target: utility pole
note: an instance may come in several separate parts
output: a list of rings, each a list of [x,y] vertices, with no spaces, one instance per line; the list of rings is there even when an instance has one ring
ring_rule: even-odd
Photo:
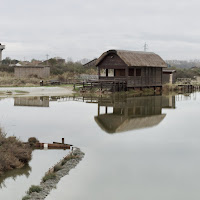
[[[47,66],[48,64],[48,59],[49,55],[47,53],[46,55],[47,61]]]
[[[5,48],[5,45],[2,45],[0,42],[0,64],[2,60],[2,52]]]
[[[148,46],[146,42],[145,41],[144,48],[144,52],[146,52],[148,48]]]

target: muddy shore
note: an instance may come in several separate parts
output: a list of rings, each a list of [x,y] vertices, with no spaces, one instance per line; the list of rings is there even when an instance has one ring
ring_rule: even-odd
[[[73,91],[73,87],[69,86],[64,86],[66,87],[4,87],[0,88],[0,97],[4,97],[21,96],[53,96],[66,95],[70,95],[74,93]]]

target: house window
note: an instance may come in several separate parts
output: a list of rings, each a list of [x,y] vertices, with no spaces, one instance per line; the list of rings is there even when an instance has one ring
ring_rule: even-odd
[[[114,69],[108,69],[108,77],[114,77]]]
[[[115,76],[118,77],[125,76],[125,69],[116,69],[115,72]]]
[[[106,75],[106,69],[101,69],[100,72],[100,76],[101,76],[105,77]]]
[[[141,76],[141,69],[136,69],[136,76]]]
[[[134,69],[129,69],[129,76],[134,76]]]

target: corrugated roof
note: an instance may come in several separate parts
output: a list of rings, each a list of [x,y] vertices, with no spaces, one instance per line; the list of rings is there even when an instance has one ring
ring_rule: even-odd
[[[176,70],[164,69],[163,72],[169,73],[173,73],[177,71]]]
[[[133,51],[119,50],[110,50],[108,51],[103,53],[98,59],[96,63],[96,66],[98,66],[103,59],[108,55],[112,53],[113,53],[119,56],[129,67],[133,66],[138,67],[167,67],[167,65],[163,59],[158,55],[152,52]]]

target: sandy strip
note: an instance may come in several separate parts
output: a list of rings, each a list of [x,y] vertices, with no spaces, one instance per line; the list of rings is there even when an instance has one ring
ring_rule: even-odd
[[[73,87],[67,86],[69,87],[4,87],[0,88],[0,97],[4,97],[19,96],[53,96],[66,95],[70,95],[74,93],[73,91]]]

